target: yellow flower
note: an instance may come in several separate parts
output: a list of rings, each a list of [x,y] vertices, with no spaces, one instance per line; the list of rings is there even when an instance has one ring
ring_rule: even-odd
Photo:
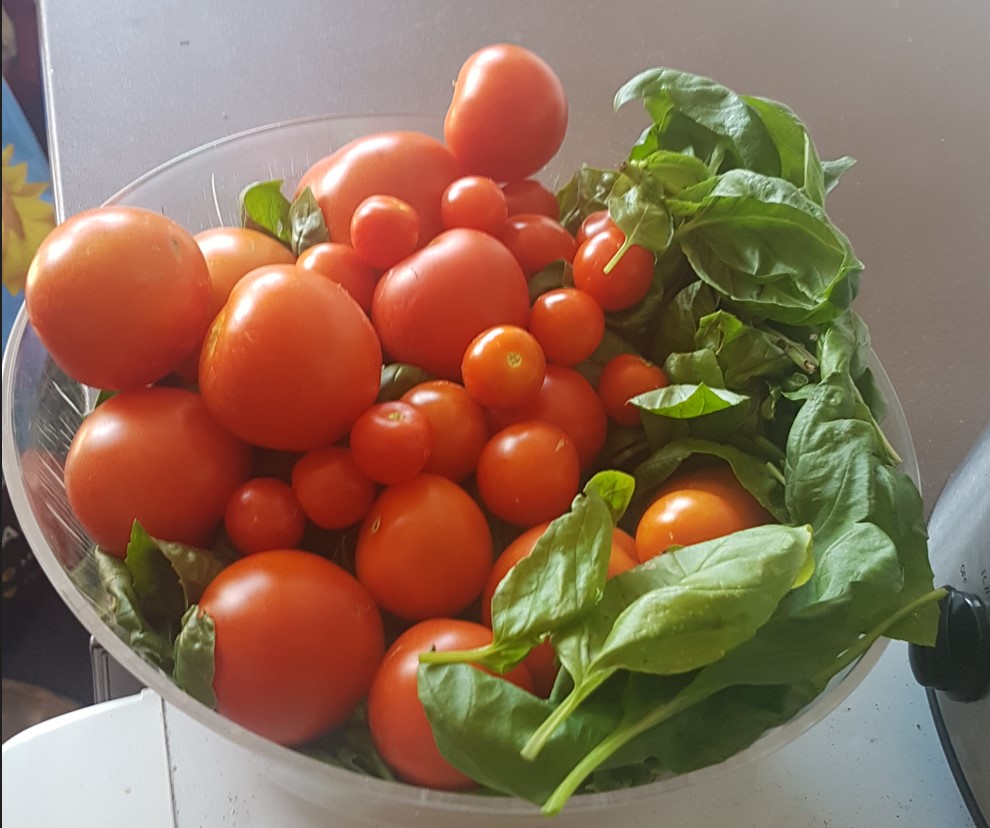
[[[14,148],[11,143],[3,149],[2,158],[2,281],[12,295],[21,291],[32,259],[41,242],[54,226],[55,222],[53,206],[39,197],[47,188],[47,183],[27,183],[27,163],[11,164]]]

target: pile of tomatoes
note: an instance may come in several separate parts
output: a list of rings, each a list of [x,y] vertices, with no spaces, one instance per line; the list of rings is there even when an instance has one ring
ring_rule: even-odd
[[[194,236],[160,213],[110,206],[78,214],[55,230],[39,251],[27,280],[26,307],[32,325],[60,368],[82,384],[115,392],[85,417],[63,466],[68,500],[82,525],[102,550],[123,557],[135,519],[154,537],[208,549],[224,537],[242,555],[207,586],[198,607],[215,622],[215,690],[219,712],[280,744],[299,745],[343,723],[366,698],[370,731],[383,758],[401,779],[427,786],[461,789],[473,783],[439,756],[416,692],[418,654],[429,649],[465,649],[491,642],[489,598],[510,567],[529,552],[550,521],[566,512],[604,445],[611,423],[637,427],[640,418],[628,399],[667,384],[662,369],[628,353],[607,362],[595,387],[576,367],[597,352],[609,313],[636,306],[654,282],[654,254],[626,241],[606,212],[589,215],[574,235],[560,224],[556,197],[532,177],[557,153],[567,129],[567,102],[560,80],[539,57],[520,47],[501,45],[479,50],[460,69],[442,141],[407,131],[361,137],[313,165],[297,186],[315,195],[331,237],[296,256],[282,243],[251,228],[215,228]],[[668,486],[644,515],[634,536],[616,528],[609,574],[623,571],[667,549],[768,520],[728,471],[715,469]],[[534,693],[548,694],[557,668],[547,643],[504,678]],[[413,365],[429,376],[395,399],[380,399],[383,365]],[[530,278],[561,259],[570,267],[574,284],[530,297]],[[331,562],[331,550],[311,540],[336,538],[342,530],[356,533],[352,568]]]

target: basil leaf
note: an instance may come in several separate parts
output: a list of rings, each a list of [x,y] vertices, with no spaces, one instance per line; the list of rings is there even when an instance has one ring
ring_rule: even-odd
[[[613,523],[617,523],[622,518],[632,499],[635,486],[634,478],[630,475],[614,470],[607,470],[595,474],[585,486],[585,490],[588,494],[593,493],[608,507]]]
[[[703,317],[715,311],[716,307],[715,294],[710,287],[703,282],[696,280],[676,293],[665,309],[656,325],[657,334],[652,351],[653,360],[662,365],[668,355],[674,352],[688,352],[695,349],[695,337],[699,321]]]
[[[179,620],[186,608],[186,602],[180,581],[168,560],[162,553],[156,542],[138,522],[134,521],[126,551],[125,563],[132,576],[134,589],[144,611],[154,618]]]
[[[387,363],[382,369],[379,394],[377,399],[378,403],[397,400],[404,394],[420,383],[435,379],[434,375],[420,367],[404,363]]]
[[[290,246],[293,253],[297,256],[314,245],[330,241],[330,234],[320,206],[310,188],[306,187],[295,199],[291,204],[288,211],[288,218],[290,229]]]
[[[177,543],[155,539],[154,543],[167,561],[178,578],[183,595],[185,607],[198,602],[206,587],[220,571],[236,559],[236,555],[219,550],[204,549]]]
[[[584,218],[591,213],[607,209],[606,202],[620,176],[617,170],[596,168],[583,164],[574,175],[557,194],[557,198],[560,210],[560,223],[572,233],[577,230]]]
[[[240,196],[242,225],[246,227],[264,232],[291,247],[291,234],[290,203],[281,190],[283,180],[271,180],[252,183],[241,191]]]
[[[835,160],[822,162],[824,181],[824,188],[826,195],[834,188],[842,175],[856,163],[855,159],[847,156],[843,156]]]
[[[638,170],[648,174],[660,184],[665,194],[676,196],[685,190],[708,180],[712,177],[711,171],[705,163],[693,156],[667,150],[657,149],[640,160],[627,163],[626,170]]]
[[[181,628],[174,644],[174,662],[173,681],[190,695],[209,707],[216,709],[217,699],[212,687],[215,671],[214,653],[215,647],[215,626],[213,620],[205,613],[200,613],[199,606],[192,604],[181,619]]]
[[[670,385],[634,397],[630,402],[640,410],[656,415],[678,419],[689,419],[704,416],[748,402],[749,397],[721,388],[712,388],[704,383],[696,384]]]
[[[662,200],[650,197],[641,186],[635,186],[620,195],[610,197],[607,202],[609,215],[625,236],[625,240],[619,250],[605,268],[605,274],[609,273],[614,265],[631,245],[635,244],[659,254],[665,253],[673,236],[673,221]]]
[[[323,762],[358,773],[372,776],[390,781],[395,781],[395,775],[382,758],[377,749],[368,727],[366,702],[361,702],[344,724],[308,743],[298,746],[297,750]]]
[[[664,362],[663,370],[669,381],[674,385],[689,384],[704,384],[713,388],[726,388],[726,382],[714,350],[710,348],[703,348],[691,352],[683,353],[671,353]]]

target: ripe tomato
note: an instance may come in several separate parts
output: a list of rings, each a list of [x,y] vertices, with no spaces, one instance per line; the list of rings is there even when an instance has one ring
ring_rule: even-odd
[[[350,222],[355,209],[366,198],[373,195],[390,195],[401,199],[415,208],[421,222],[419,244],[424,244],[442,230],[440,207],[442,194],[453,181],[464,174],[461,164],[442,143],[425,134],[411,131],[395,131],[369,135],[354,140],[313,165],[303,176],[296,189],[296,196],[309,186],[320,205],[329,229],[331,241],[350,244]]]
[[[343,286],[366,313],[370,313],[372,297],[379,273],[347,245],[331,242],[326,242],[315,245],[302,252],[296,261],[298,267],[320,274]]]
[[[227,533],[237,550],[243,554],[251,554],[273,549],[294,547],[301,541],[306,528],[306,517],[291,487],[286,483],[274,478],[256,477],[247,481],[232,494],[225,511],[224,520]]]
[[[391,195],[372,195],[362,201],[355,210],[351,218],[350,231],[351,245],[359,256],[375,268],[384,269],[392,266],[415,250],[418,244],[420,232],[420,221],[417,211],[408,202]]]
[[[446,478],[430,474],[422,474],[408,482],[388,487],[376,500],[361,526],[355,554],[355,565],[358,578],[371,593],[381,608],[403,619],[415,621],[433,617],[456,615],[473,602],[481,592],[492,563],[492,538],[487,521],[479,506],[461,487]]]
[[[441,205],[441,216],[445,228],[463,227],[479,230],[498,237],[504,227],[508,214],[506,198],[502,190],[494,180],[483,176],[467,176],[452,183],[443,194]]]
[[[408,403],[401,401],[389,401],[373,405],[358,417],[351,429],[349,443],[354,460],[360,470],[374,481],[386,484],[402,483],[412,479],[423,470],[429,456],[433,439],[431,423],[426,415]]]
[[[523,47],[509,44],[498,44],[483,48],[469,57],[462,66],[456,79],[453,97],[445,118],[444,133],[446,144],[469,172],[483,174],[501,181],[523,179],[535,173],[553,158],[563,141],[567,129],[568,109],[564,87],[552,68],[536,55]]]
[[[462,356],[475,336],[493,325],[510,324],[525,327],[529,312],[528,286],[521,269],[512,254],[495,238],[477,230],[457,228],[442,233],[425,247],[417,251],[382,276],[375,289],[371,316],[385,350],[395,360],[417,365],[443,378],[459,380]]]
[[[525,329],[511,325],[500,325],[488,329],[477,336],[466,349],[462,362],[461,370],[464,386],[471,396],[483,406],[501,408],[519,406],[534,398],[545,378],[546,360],[542,349],[536,339]]]
[[[605,273],[605,268],[623,245],[625,237],[617,227],[599,232],[582,243],[574,257],[573,268],[574,286],[590,293],[605,311],[617,311],[631,307],[644,298],[649,290],[654,274],[655,257],[651,251],[639,245],[631,245],[610,272]]]
[[[538,214],[518,214],[509,218],[500,236],[501,240],[516,258],[527,277],[531,277],[555,261],[562,260],[569,262],[573,261],[577,247],[574,237],[554,219]]]
[[[542,214],[556,221],[560,218],[559,206],[556,197],[552,192],[537,181],[532,179],[523,179],[503,183],[502,188],[510,216],[522,214]]]
[[[331,446],[326,448],[313,450],[300,457],[291,471],[291,485],[304,513],[315,524],[325,529],[341,529],[353,525],[363,519],[370,509],[377,493],[375,483],[359,469],[349,448],[338,446]]]
[[[525,527],[553,519],[567,511],[579,488],[580,466],[577,451],[572,440],[563,429],[545,421],[530,421],[509,426],[495,434],[488,442],[480,455],[476,474],[478,487],[482,500],[492,513],[512,524]]]
[[[165,377],[200,346],[210,320],[210,274],[205,260],[193,237],[179,225],[159,213],[132,207],[102,207],[76,214],[50,232],[38,249],[25,279],[25,312],[42,343],[65,374],[85,385],[114,390],[139,388]]]
[[[423,413],[429,421],[433,433],[442,437],[433,441],[425,471],[446,477],[456,482],[463,480],[474,471],[478,457],[489,436],[488,428],[483,410],[462,385],[446,380],[435,380],[422,383],[412,388],[402,396],[401,400],[410,404]]]
[[[302,451],[327,445],[344,435],[358,415],[378,397],[382,364],[380,343],[368,318],[343,287],[293,266],[273,265],[253,271],[236,285],[225,307],[215,321],[202,351],[199,369],[199,386],[208,407],[220,423],[246,441],[269,448]]]
[[[632,426],[640,424],[638,409],[627,401],[643,393],[668,386],[668,380],[662,369],[636,354],[619,354],[607,362],[600,375],[598,385],[598,393],[602,400],[607,414],[614,420],[623,425]]]
[[[618,229],[612,220],[607,210],[601,210],[589,214],[582,222],[575,236],[576,241],[579,245],[584,243],[588,239],[605,230]]]
[[[245,557],[222,570],[206,588],[198,605],[215,623],[215,674],[213,684],[219,712],[237,723],[282,745],[303,743],[342,723],[366,694],[384,651],[384,632],[380,614],[367,591],[344,569],[317,555],[296,550],[272,550]]]
[[[473,622],[451,619],[437,618],[420,622],[403,632],[388,650],[373,680],[368,697],[368,723],[375,746],[390,769],[400,778],[409,783],[426,787],[450,790],[460,790],[474,787],[476,783],[449,764],[440,754],[424,709],[418,695],[419,655],[425,652],[473,649],[492,643],[492,635],[489,629]],[[533,688],[532,679],[524,665],[520,665],[505,675],[505,679],[531,692]]]
[[[737,511],[748,521],[752,521],[754,526],[772,522],[773,518],[758,501],[739,481],[728,464],[720,460],[713,464],[709,463],[692,469],[679,470],[662,484],[656,493],[657,497],[680,489],[691,489],[709,492],[729,500]]]
[[[541,294],[534,302],[530,313],[529,330],[541,345],[548,361],[570,367],[590,357],[600,344],[605,330],[605,313],[590,294],[571,288],[561,288]]]
[[[175,388],[155,387],[117,393],[86,416],[73,438],[63,469],[68,503],[91,538],[104,550],[123,558],[135,519],[155,538],[207,547],[222,519],[231,494],[251,475],[252,448],[217,425],[198,394]]]

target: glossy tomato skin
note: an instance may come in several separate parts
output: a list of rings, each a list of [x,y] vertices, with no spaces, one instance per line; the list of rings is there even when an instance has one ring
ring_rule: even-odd
[[[575,365],[591,356],[602,341],[605,329],[605,313],[589,294],[573,288],[561,288],[541,294],[534,302],[530,314],[529,329],[540,344],[548,361],[565,366]]]
[[[198,385],[211,412],[226,428],[249,442],[267,448],[302,451],[328,445],[345,434],[359,414],[375,401],[379,390],[382,361],[380,342],[368,318],[342,286],[294,266],[274,265],[252,271],[237,284],[221,314],[216,319],[201,353]]]
[[[773,518],[758,501],[739,481],[727,463],[719,461],[714,463],[706,463],[698,467],[689,469],[680,469],[664,482],[656,492],[657,497],[664,494],[683,489],[691,489],[709,492],[728,500],[746,521],[758,525],[773,522]]]
[[[646,296],[653,280],[655,260],[654,254],[646,248],[635,244],[631,245],[608,273],[604,271],[625,242],[625,236],[619,228],[614,226],[602,230],[586,239],[578,248],[573,260],[574,286],[591,294],[605,311],[618,311],[632,307]]]
[[[297,266],[309,271],[320,274],[344,287],[366,313],[370,313],[372,296],[379,274],[377,270],[367,263],[350,246],[332,242],[325,242],[314,245],[301,253],[296,262]]]
[[[423,470],[429,457],[433,440],[432,427],[426,415],[408,403],[398,400],[375,404],[359,416],[351,429],[349,441],[350,449],[358,468],[372,480],[389,485],[409,481]]]
[[[420,232],[420,221],[417,211],[407,202],[392,195],[372,195],[362,201],[353,212],[350,227],[350,239],[355,252],[370,265],[379,270],[390,267],[415,250],[419,242]]]
[[[476,783],[447,762],[439,752],[426,714],[418,695],[419,655],[424,652],[472,649],[492,643],[492,632],[484,626],[464,620],[437,618],[422,621],[403,632],[388,650],[373,680],[368,697],[368,723],[376,747],[384,760],[398,777],[412,784],[444,790],[463,790],[475,787]],[[528,691],[533,692],[533,680],[524,664],[506,674],[505,679]]]
[[[452,183],[443,194],[441,209],[442,220],[445,228],[462,227],[476,229],[497,236],[501,233],[509,214],[504,193],[495,181],[485,176],[467,176]]]
[[[349,448],[341,446],[331,446],[307,452],[298,459],[291,471],[291,486],[304,512],[313,523],[324,529],[342,529],[355,524],[362,520],[371,508],[377,494],[376,484],[359,469]]]
[[[509,216],[524,214],[542,214],[556,221],[560,218],[559,206],[555,194],[538,182],[530,178],[503,183],[502,190],[507,204]]]
[[[517,214],[509,218],[501,234],[500,238],[516,258],[528,278],[542,270],[555,261],[573,262],[577,246],[574,237],[554,219],[540,214]]]
[[[463,353],[474,337],[489,327],[504,323],[525,328],[529,313],[528,287],[522,271],[512,254],[496,238],[477,230],[456,227],[443,233],[381,276],[373,295],[371,316],[384,349],[394,360],[420,366],[442,378],[459,380]]]
[[[203,593],[199,606],[215,623],[215,689],[218,712],[249,729],[282,745],[303,743],[342,723],[366,694],[385,650],[382,617],[367,591],[344,569],[317,555],[292,549],[267,551],[245,557],[222,570]]]
[[[104,550],[123,558],[134,520],[138,520],[152,537],[207,547],[223,518],[230,496],[251,475],[252,448],[223,429],[211,416],[199,395],[178,388],[153,387],[117,393],[86,416],[73,438],[63,470],[69,504],[91,538]]]
[[[510,408],[524,404],[535,397],[545,378],[546,360],[542,348],[533,335],[523,328],[510,325],[499,325],[488,329],[474,338],[466,350],[461,365],[462,380],[469,394],[483,406],[499,408]]]
[[[556,153],[564,140],[568,119],[568,106],[563,84],[549,65],[530,50],[511,44],[496,44],[481,49],[469,57],[462,66],[456,79],[453,97],[445,118],[444,135],[446,144],[469,172],[486,175],[500,181],[524,179],[541,169]]]
[[[115,206],[92,209],[73,216],[54,229],[39,246],[25,281],[25,308],[32,326],[55,362],[73,379],[96,388],[119,390],[139,388],[167,376],[199,347],[210,320],[211,286],[206,260],[191,234],[163,214],[134,207]]]
[[[360,529],[355,555],[356,574],[382,609],[405,620],[418,621],[426,618],[457,615],[480,595],[492,563],[492,538],[486,518],[478,505],[460,486],[445,478],[430,474],[422,474],[411,481],[386,488],[373,504]]]
[[[668,381],[666,375],[661,368],[636,354],[618,354],[605,364],[599,378],[597,390],[608,415],[619,424],[633,426],[640,424],[639,410],[628,401],[641,394],[668,386]]]
[[[271,549],[296,547],[301,540],[306,528],[306,517],[290,485],[276,478],[256,477],[247,481],[235,491],[228,502],[224,517],[224,524],[230,540],[241,554],[252,554]]]
[[[592,237],[605,230],[614,230],[618,231],[618,227],[611,218],[607,210],[600,210],[589,214],[582,222],[575,235],[575,239],[579,245],[584,243],[587,239]]]
[[[296,189],[297,195],[309,186],[320,205],[329,229],[331,241],[350,244],[350,222],[355,209],[367,197],[375,195],[391,195],[403,200],[414,208],[420,219],[420,246],[431,239],[442,229],[440,206],[443,193],[452,182],[464,174],[462,165],[441,142],[425,134],[412,131],[392,131],[363,136],[347,144],[329,156],[316,162],[303,176]]]

